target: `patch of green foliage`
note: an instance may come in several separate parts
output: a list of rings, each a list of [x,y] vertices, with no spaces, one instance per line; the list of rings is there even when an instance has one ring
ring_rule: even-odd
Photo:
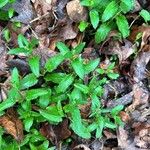
[[[9,4],[13,3],[14,2],[16,1],[14,0],[0,0],[0,12],[1,16],[0,14],[0,20],[8,20],[13,17],[14,11],[14,9],[13,8],[9,8],[9,9],[10,10],[6,11],[3,9],[2,8]]]
[[[102,69],[98,67],[100,62],[100,58],[93,60],[86,60],[82,58],[81,53],[85,46],[85,43],[82,43],[70,50],[64,43],[60,42],[57,43],[57,47],[60,52],[48,59],[44,67],[45,68],[40,69],[40,60],[39,56],[32,55],[33,50],[37,43],[37,40],[33,39],[29,42],[21,33],[18,37],[18,48],[12,49],[7,53],[17,55],[20,53],[23,53],[28,56],[28,63],[31,69],[31,73],[22,77],[19,74],[17,68],[13,68],[11,75],[11,88],[8,94],[8,98],[0,104],[0,111],[2,115],[6,109],[15,105],[20,118],[23,122],[24,126],[24,130],[26,134],[24,140],[18,145],[23,149],[30,147],[30,149],[38,149],[41,145],[43,150],[47,150],[49,144],[47,140],[37,131],[39,123],[47,121],[51,124],[56,125],[61,122],[67,117],[70,121],[70,128],[79,136],[86,139],[90,139],[92,134],[96,134],[96,138],[100,138],[102,136],[102,132],[104,128],[109,128],[114,130],[117,126],[123,124],[118,114],[123,108],[123,106],[118,106],[112,109],[107,109],[103,107],[100,100],[103,93],[103,85],[109,82],[109,79],[116,79],[119,75],[113,71],[114,66],[115,68],[115,63],[113,63],[106,69]],[[88,105],[86,104],[90,104],[90,110],[88,118],[83,119],[81,114],[80,109],[83,105]],[[35,112],[32,108],[33,104],[37,106],[38,108]],[[41,79],[43,79],[42,85],[36,86]],[[85,77],[89,79],[85,82]],[[1,132],[1,137],[3,134]],[[15,143],[15,141],[11,141]]]
[[[95,36],[95,40],[98,44],[99,43],[105,40],[110,31],[115,29],[118,28],[123,38],[124,38],[128,37],[130,33],[129,26],[128,22],[125,16],[125,14],[134,8],[134,0],[93,0],[81,0],[81,5],[88,7],[89,11],[90,21],[92,26],[96,31]],[[87,27],[87,23],[83,22],[81,22],[79,26],[80,31],[85,31],[83,30]]]
[[[133,9],[135,4],[135,0],[80,0],[81,4],[89,9],[89,13],[90,23],[83,21],[80,22],[79,27],[80,31],[82,32],[91,24],[94,30],[95,34],[95,39],[96,43],[99,43],[105,40],[110,31],[115,30],[117,29],[124,39],[130,35],[130,27],[127,19],[125,15],[127,13]],[[146,10],[143,9],[139,14],[142,18],[143,17],[146,23],[149,21],[150,21],[150,13]]]

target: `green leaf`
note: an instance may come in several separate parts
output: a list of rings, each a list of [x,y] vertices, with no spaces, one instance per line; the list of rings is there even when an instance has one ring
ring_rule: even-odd
[[[4,110],[13,106],[16,102],[16,100],[14,99],[8,99],[4,100],[4,101],[0,103],[0,112],[4,111]]]
[[[112,28],[110,24],[106,23],[103,23],[98,29],[96,32],[95,37],[96,44],[97,43],[99,43],[105,40]]]
[[[119,30],[121,33],[123,37],[124,38],[128,37],[130,33],[129,26],[128,22],[125,16],[123,15],[118,15],[116,18],[116,22]]]
[[[11,80],[13,87],[17,88],[21,87],[20,86],[19,74],[17,68],[14,68],[12,72],[11,79]]]
[[[88,126],[88,130],[91,132],[95,130],[98,126],[99,125],[95,122],[94,122]]]
[[[94,112],[98,109],[99,109],[101,105],[100,102],[99,98],[94,94],[92,94],[91,99],[92,99],[92,103],[91,108],[92,112]]]
[[[98,59],[92,60],[88,62],[89,63],[85,65],[85,70],[86,74],[88,74],[93,71],[95,70],[98,65],[100,61],[99,57]]]
[[[25,89],[33,86],[36,84],[37,84],[38,81],[36,77],[33,73],[26,75],[21,81],[21,89]]]
[[[98,138],[102,137],[102,132],[105,125],[104,118],[103,117],[99,117],[98,120],[98,126],[96,132],[96,138]]]
[[[115,107],[111,110],[112,117],[113,116],[119,115],[118,114],[122,109],[123,111],[124,106],[123,105],[119,105]]]
[[[29,57],[28,63],[29,61],[29,65],[32,71],[36,77],[39,77],[40,73],[40,60],[39,56],[34,56],[30,58]]]
[[[43,88],[38,88],[40,89],[34,89],[26,91],[26,99],[29,101],[37,98],[44,95],[48,94],[48,90],[47,90]]]
[[[33,117],[29,117],[25,119],[24,122],[24,126],[26,131],[29,132],[31,127],[33,123]]]
[[[80,54],[83,50],[85,46],[85,42],[83,43],[81,43],[75,47],[72,51],[73,55],[75,55]]]
[[[81,0],[80,4],[83,6],[89,6],[87,7],[92,6],[93,2],[90,0]]]
[[[110,72],[110,73],[107,74],[107,76],[111,79],[117,79],[119,76],[119,74]]]
[[[27,39],[21,34],[19,34],[18,37],[18,44],[20,48],[23,48],[28,47],[29,43]]]
[[[70,95],[70,97],[72,100],[76,100],[77,101],[78,100],[82,103],[83,96],[81,92],[78,88],[74,88]]]
[[[41,106],[39,107],[44,108],[48,106],[50,102],[50,97],[51,93],[46,95],[40,96],[38,103],[37,101],[38,106]]]
[[[12,18],[14,13],[14,9],[13,8],[9,8],[8,13],[9,18]]]
[[[71,113],[71,121],[72,121],[71,125],[70,125],[73,131],[78,135],[83,138],[88,139],[92,136],[91,135],[88,129],[88,128],[85,127],[82,123],[80,112],[78,108],[74,108],[70,113]]]
[[[122,13],[127,13],[128,12],[134,8],[135,0],[121,0],[120,7],[120,9],[124,12]]]
[[[58,93],[65,92],[67,90],[74,80],[73,76],[71,75],[66,75],[64,78],[56,88],[56,90]]]
[[[111,63],[107,68],[107,70],[113,70],[115,67],[115,62]]]
[[[5,29],[3,33],[4,35],[5,40],[8,42],[9,42],[11,38],[10,35],[10,31],[7,29]]]
[[[31,52],[24,48],[15,48],[10,50],[9,50],[8,54],[13,55],[17,55],[21,53],[24,53],[25,55],[29,55]]]
[[[76,58],[74,61],[73,59],[72,66],[77,75],[82,79],[84,79],[85,71],[83,63],[83,60],[80,58]]]
[[[94,29],[96,29],[99,23],[100,19],[99,18],[99,14],[97,10],[92,9],[89,14],[90,16],[91,23]]]
[[[103,73],[104,75],[105,71],[104,69],[99,68],[95,70],[97,71],[95,72],[97,72],[102,75]]]
[[[81,21],[78,27],[80,31],[81,32],[86,31],[84,30],[88,27],[88,23],[85,21]]]
[[[0,8],[4,7],[9,1],[10,0],[1,0],[0,3]]]
[[[113,123],[109,121],[110,122],[105,122],[105,127],[112,129],[114,129],[118,127]]]
[[[58,123],[62,121],[62,119],[63,115],[59,113],[59,109],[58,111],[57,106],[49,106],[49,108],[48,106],[46,110],[40,110],[40,114],[45,118],[47,119],[47,121],[51,122],[49,123],[55,122],[53,123]]]
[[[56,45],[62,55],[64,55],[68,52],[70,52],[69,48],[63,43],[61,42],[57,42],[57,44]]]
[[[75,87],[81,91],[86,94],[89,93],[89,89],[88,86],[78,83],[77,83],[73,85],[75,86]]]
[[[114,1],[113,1],[109,3],[106,7],[102,15],[102,22],[105,22],[115,16],[118,11],[118,4]]]
[[[47,75],[43,78],[47,81],[51,81],[51,82],[59,84],[66,76],[66,74],[64,73],[52,73],[50,74],[45,74]]]
[[[145,21],[146,22],[150,21],[150,12],[149,12],[146,10],[142,9],[139,14],[140,14],[141,18],[142,16]]]
[[[48,72],[52,72],[54,70],[61,64],[64,59],[64,56],[61,54],[57,54],[49,59],[48,60],[45,65],[45,69],[46,68]]]

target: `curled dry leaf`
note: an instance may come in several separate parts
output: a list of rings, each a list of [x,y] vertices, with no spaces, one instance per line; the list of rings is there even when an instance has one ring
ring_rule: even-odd
[[[13,60],[8,60],[6,63],[9,69],[12,69],[16,67],[22,75],[29,73],[31,71],[29,66],[27,62],[25,60],[21,59],[11,59]]]
[[[91,150],[89,147],[83,144],[81,144],[73,148],[73,150]]]
[[[7,110],[6,114],[0,117],[0,125],[6,130],[8,134],[12,135],[17,141],[21,141],[23,138],[23,125],[21,121],[18,117],[16,111],[13,109],[11,108]]]
[[[75,0],[68,2],[66,6],[67,12],[70,19],[75,22],[79,22],[82,21],[87,20],[88,14],[86,8],[82,6],[81,5],[79,0]]]

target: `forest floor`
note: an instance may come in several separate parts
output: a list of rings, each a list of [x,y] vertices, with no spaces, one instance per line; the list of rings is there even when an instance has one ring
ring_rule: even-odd
[[[86,16],[88,16],[88,11],[83,12],[78,10],[79,7],[74,4],[70,4],[70,0],[31,0],[21,1],[17,0],[11,7],[13,7],[15,11],[14,17],[4,21],[0,20],[0,99],[3,103],[7,97],[10,86],[11,70],[16,67],[18,70],[21,78],[27,75],[31,72],[30,68],[27,62],[28,57],[22,53],[20,53],[13,55],[8,54],[8,51],[14,48],[18,47],[18,35],[21,34],[30,41],[32,37],[38,39],[39,43],[34,49],[33,54],[39,56],[41,64],[41,70],[47,60],[58,53],[57,42],[61,41],[71,49],[75,47],[79,44],[85,42],[85,46],[81,54],[85,60],[92,60],[100,58],[100,62],[97,68],[106,69],[113,61],[115,64],[113,71],[119,75],[119,77],[113,80],[111,80],[103,86],[104,90],[103,94],[100,99],[103,108],[110,109],[120,105],[125,107],[118,113],[124,125],[120,125],[115,129],[103,128],[102,137],[98,138],[92,133],[92,137],[89,139],[82,138],[73,132],[69,125],[70,120],[67,118],[58,124],[52,124],[46,121],[38,123],[32,119],[27,119],[27,123],[31,123],[30,127],[24,130],[24,120],[18,107],[21,107],[21,103],[18,102],[9,106],[5,102],[5,106],[0,104],[0,124],[4,130],[0,135],[1,135],[0,143],[1,147],[6,143],[11,144],[7,147],[12,147],[11,150],[16,150],[12,143],[19,142],[23,140],[24,142],[18,149],[44,150],[48,149],[49,150],[55,149],[62,150],[101,150],[146,150],[150,149],[150,101],[149,97],[150,85],[150,29],[149,22],[145,23],[143,19],[139,16],[140,9],[144,9],[150,12],[150,1],[148,0],[139,1],[135,0],[136,5],[133,10],[125,14],[130,26],[130,35],[125,38],[119,38],[116,36],[118,31],[113,29],[104,40],[97,44],[94,39],[94,35],[92,27],[90,25],[84,32],[80,32],[78,26],[80,21],[85,20]],[[33,141],[32,137],[25,142],[24,140],[27,135],[36,134],[40,137],[40,142],[42,136],[51,143],[44,147],[46,148],[38,147]],[[83,115],[89,115],[89,105],[85,104],[80,108],[81,116],[86,120]],[[31,111],[39,112],[40,107],[32,102]],[[33,87],[39,87],[43,81],[42,79],[38,84],[34,85]],[[36,129],[39,133],[32,131],[26,131],[30,128]],[[37,114],[35,112],[35,119]],[[12,141],[9,143],[5,141]]]

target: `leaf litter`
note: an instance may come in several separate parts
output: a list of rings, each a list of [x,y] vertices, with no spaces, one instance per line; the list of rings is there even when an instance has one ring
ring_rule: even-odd
[[[16,31],[12,26],[13,22],[9,22],[7,26],[14,37],[21,32],[29,39],[32,37],[37,37],[39,41],[39,44],[33,54],[40,56],[40,65],[41,70],[49,58],[57,54],[56,42],[61,41],[65,42],[69,47],[73,48],[82,41],[86,41],[86,46],[82,53],[82,57],[88,61],[101,57],[101,62],[98,67],[107,68],[112,59],[116,61],[116,68],[113,69],[121,75],[117,80],[113,80],[105,84],[101,102],[104,107],[105,108],[109,109],[119,105],[123,105],[125,109],[119,113],[119,115],[124,123],[124,126],[119,126],[116,131],[104,129],[102,139],[96,139],[92,138],[88,140],[77,137],[70,128],[69,123],[67,119],[56,125],[53,125],[48,122],[42,122],[37,128],[43,136],[59,149],[74,150],[96,150],[119,149],[123,149],[127,150],[134,149],[150,149],[150,110],[149,79],[150,75],[149,71],[150,53],[150,27],[142,24],[144,23],[137,23],[137,20],[133,20],[133,25],[131,28],[131,33],[129,37],[124,39],[120,39],[116,31],[111,31],[105,41],[99,45],[94,43],[90,33],[80,33],[77,25],[81,21],[87,21],[88,17],[88,10],[79,4],[79,0],[71,0],[73,1],[65,0],[33,0],[21,1],[17,0],[14,4],[3,8],[7,11],[9,7],[13,7],[18,15],[13,17],[10,21],[18,21],[22,23],[21,30]],[[17,47],[16,37],[11,39],[11,42],[6,43],[1,33],[0,44],[0,83],[1,85],[0,100],[4,102],[7,97],[8,86],[7,84],[7,79],[9,79],[11,70],[16,67],[19,71],[21,76],[31,73],[30,67],[27,62],[27,56],[18,55],[13,57],[8,55],[6,49],[10,49],[12,47]],[[4,114],[0,116],[0,125],[5,129],[5,133],[10,135],[19,142],[24,139],[24,133],[26,133],[23,128],[23,124],[17,113],[16,107],[9,108]],[[129,12],[129,14],[135,13],[139,12],[142,8],[149,9],[150,7],[147,1],[136,0],[136,5],[133,11]],[[91,103],[80,105],[81,118],[86,119],[89,115],[89,110]],[[1,22],[0,24],[0,30],[5,27]],[[33,106],[37,112],[40,108]],[[72,141],[68,144],[67,142],[68,138]],[[136,37],[141,34],[140,39]],[[89,80],[87,76],[85,83]]]

